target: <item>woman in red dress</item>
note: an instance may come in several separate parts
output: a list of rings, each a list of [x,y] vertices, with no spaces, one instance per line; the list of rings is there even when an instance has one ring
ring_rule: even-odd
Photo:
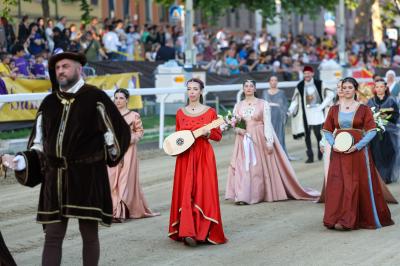
[[[324,133],[327,140],[333,148],[329,167],[326,190],[326,198],[324,220],[324,224],[327,228],[341,230],[346,230],[362,228],[374,229],[393,224],[390,211],[385,201],[379,181],[379,177],[374,164],[368,144],[376,134],[376,126],[373,117],[372,112],[368,106],[361,104],[355,100],[355,93],[358,88],[358,84],[356,80],[352,78],[344,78],[342,85],[344,95],[342,101],[337,105],[331,107],[323,127]],[[353,138],[353,145],[347,152],[340,152],[334,146],[335,141],[333,135],[341,132],[347,132],[351,134]]]
[[[227,241],[223,231],[220,209],[218,187],[216,164],[214,153],[209,140],[219,141],[222,137],[221,130],[218,128],[210,131],[204,131],[202,136],[196,139],[194,144],[185,152],[177,156],[175,169],[173,191],[169,227],[169,237],[177,241],[184,241],[185,245],[194,246],[199,242],[208,242],[214,244],[222,244]],[[187,82],[188,105],[178,110],[176,116],[176,131],[185,130],[195,130],[211,122],[218,117],[214,109],[202,104],[202,92],[204,85],[202,81],[198,79],[192,79]]]

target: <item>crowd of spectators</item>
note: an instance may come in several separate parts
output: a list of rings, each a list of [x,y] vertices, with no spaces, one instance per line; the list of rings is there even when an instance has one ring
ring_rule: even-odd
[[[47,60],[53,51],[60,48],[66,51],[77,51],[85,54],[89,61],[109,60],[120,61],[126,60],[141,61],[167,61],[173,59],[183,62],[185,45],[184,31],[181,26],[163,25],[147,25],[141,26],[135,25],[129,21],[105,19],[101,24],[95,16],[87,26],[69,23],[65,16],[56,21],[39,18],[32,21],[28,16],[24,16],[18,26],[18,31],[3,17],[0,21],[0,75],[34,77],[46,77]],[[313,63],[317,64],[325,60],[338,60],[338,48],[336,38],[326,34],[319,37],[308,34],[296,36],[289,34],[278,39],[264,32],[258,36],[253,32],[247,31],[234,33],[222,28],[217,30],[203,26],[193,25],[193,37],[195,60],[196,65],[212,73],[223,75],[237,74],[242,72],[263,71],[281,72],[284,76],[294,72],[301,71],[303,65]],[[378,47],[372,40],[349,40],[346,47],[347,61],[351,67],[362,67],[373,71],[377,67],[400,67],[400,43],[386,38]]]

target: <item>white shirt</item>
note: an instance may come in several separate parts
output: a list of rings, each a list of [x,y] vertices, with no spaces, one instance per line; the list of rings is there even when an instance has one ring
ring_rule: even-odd
[[[106,49],[107,52],[114,52],[118,51],[118,46],[121,46],[118,35],[113,31],[109,31],[104,35],[102,40]]]
[[[324,110],[332,101],[334,97],[334,93],[330,90],[326,90],[326,95],[321,104],[317,104],[314,106],[306,107],[306,95],[313,93],[316,89],[313,78],[310,82],[305,82],[303,95],[303,99],[305,108],[305,112],[308,125],[320,125],[324,123],[325,119],[324,114]],[[293,114],[298,107],[298,101],[295,100],[291,102],[288,112],[289,114]],[[320,88],[324,88],[322,83]]]
[[[38,151],[43,152],[43,147],[42,120],[42,116],[41,114],[37,116],[36,123],[36,132],[35,137],[33,141],[33,146],[32,144],[31,150],[33,149]],[[26,167],[26,163],[24,157],[20,155],[17,155],[14,159],[15,162],[17,162],[17,165],[15,170],[20,171],[25,169]],[[82,78],[75,83],[76,84],[66,91],[68,93],[77,93],[79,90],[84,84],[84,80]]]

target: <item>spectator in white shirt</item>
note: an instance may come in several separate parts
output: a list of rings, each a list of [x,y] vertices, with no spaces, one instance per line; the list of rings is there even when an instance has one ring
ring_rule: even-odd
[[[107,28],[108,31],[105,33],[102,39],[106,52],[107,56],[112,60],[118,60],[119,56],[118,55],[118,49],[121,45],[119,38],[112,25],[109,25]]]

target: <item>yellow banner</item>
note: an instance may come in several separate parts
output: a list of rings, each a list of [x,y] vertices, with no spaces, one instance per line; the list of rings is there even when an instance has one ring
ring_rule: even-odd
[[[5,105],[0,104],[0,122],[25,121],[34,120],[38,109],[40,105],[40,101],[23,101],[21,102],[15,102],[4,104]],[[114,90],[120,88],[139,88],[140,86],[138,73],[124,73],[122,74],[117,74],[102,76],[88,77],[85,82],[104,90]],[[51,84],[49,80],[18,79],[14,80],[7,78],[3,78],[7,88],[8,94],[27,93],[32,93],[47,92],[51,90]],[[143,108],[141,96],[131,96],[128,107],[131,109],[139,109]]]

